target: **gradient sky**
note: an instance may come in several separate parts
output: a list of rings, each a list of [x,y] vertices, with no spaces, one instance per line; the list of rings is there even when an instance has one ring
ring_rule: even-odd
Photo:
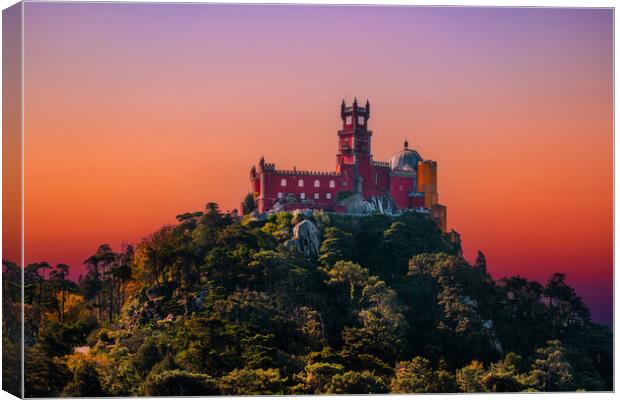
[[[201,210],[208,201],[217,201],[224,210],[236,208],[249,187],[249,169],[261,156],[283,168],[334,170],[340,101],[369,98],[372,106],[373,152],[376,160],[388,160],[406,138],[425,157],[439,161],[439,198],[448,208],[448,225],[462,234],[465,256],[472,261],[478,248],[485,253],[494,278],[517,274],[544,282],[554,271],[563,271],[591,309],[596,322],[612,322],[612,185],[613,164],[612,143],[612,9],[543,9],[299,6],[248,6],[165,4],[101,4],[25,3],[25,261],[67,262],[78,276],[82,262],[103,242],[119,249],[122,242],[134,243],[184,211]]]

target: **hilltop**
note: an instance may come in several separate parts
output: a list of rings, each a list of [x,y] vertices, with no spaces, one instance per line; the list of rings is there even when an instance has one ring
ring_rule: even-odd
[[[36,264],[26,267],[26,396],[51,396],[369,393],[612,390],[612,337],[608,328],[591,322],[589,312],[561,273],[554,274],[544,285],[516,276],[495,282],[487,272],[485,256],[480,252],[473,266],[460,256],[460,246],[440,231],[435,222],[421,214],[353,216],[320,211],[245,215],[223,214],[213,202],[204,211],[180,214],[177,224],[162,227],[135,246],[116,252],[104,244],[86,262],[89,271],[78,284],[67,280],[65,267]],[[5,310],[16,303],[19,295],[9,285],[20,276],[15,266],[5,261]],[[12,329],[4,329],[4,350],[10,363]]]

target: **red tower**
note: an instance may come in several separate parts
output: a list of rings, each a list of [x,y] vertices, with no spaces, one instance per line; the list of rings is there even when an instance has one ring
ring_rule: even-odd
[[[341,117],[343,124],[342,129],[338,131],[339,145],[339,152],[337,155],[337,172],[342,174],[345,178],[350,175],[353,182],[354,191],[365,194],[369,194],[371,190],[371,179],[370,181],[372,160],[371,147],[371,141],[372,131],[368,130],[367,126],[370,115],[370,105],[368,99],[365,107],[359,107],[355,98],[351,107],[347,107],[343,99],[341,106]]]

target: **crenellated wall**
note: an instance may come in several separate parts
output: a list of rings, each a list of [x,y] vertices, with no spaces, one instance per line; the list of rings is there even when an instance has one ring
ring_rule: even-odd
[[[347,186],[348,182],[344,180],[342,175],[334,172],[291,170],[266,170],[259,176],[265,183],[264,190],[259,192],[258,200],[259,204],[259,211],[265,211],[271,208],[281,198],[285,198],[290,194],[294,195],[297,201],[310,200],[317,205],[326,207],[334,204],[338,191],[349,190]]]

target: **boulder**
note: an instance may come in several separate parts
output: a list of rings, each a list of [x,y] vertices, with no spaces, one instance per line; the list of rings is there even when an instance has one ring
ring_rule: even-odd
[[[293,229],[294,240],[298,250],[307,256],[316,256],[319,254],[320,240],[320,232],[316,225],[310,220],[306,219],[295,225]]]

